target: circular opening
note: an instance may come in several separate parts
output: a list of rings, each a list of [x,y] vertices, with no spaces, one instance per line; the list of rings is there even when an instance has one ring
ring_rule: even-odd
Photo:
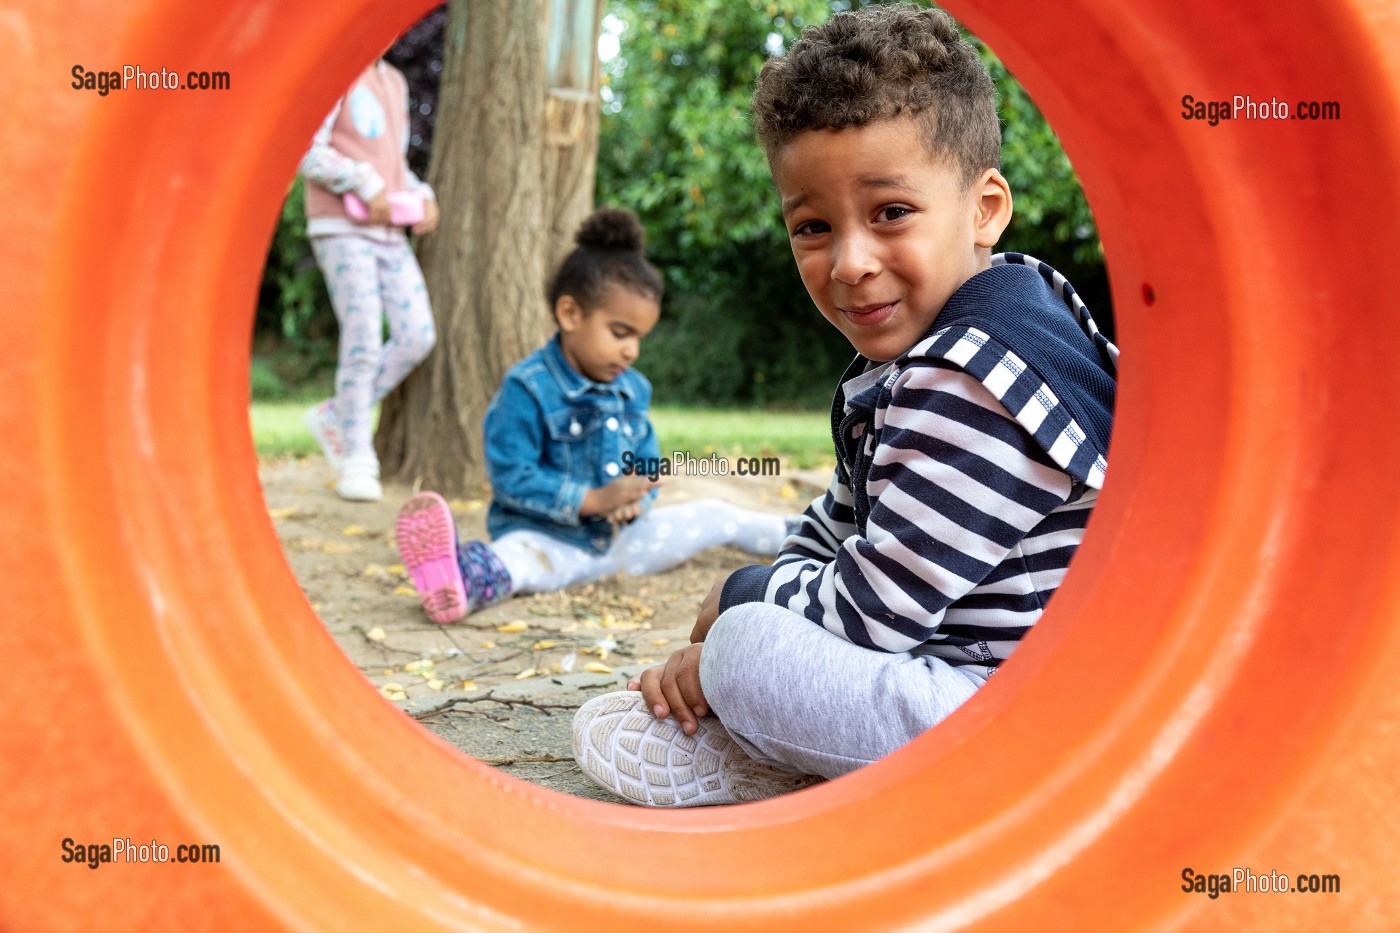
[[[393,517],[412,489],[388,484],[382,503],[345,502],[332,490],[335,472],[314,455],[309,461],[282,457],[259,463],[263,492],[289,562],[317,614],[353,663],[380,691],[447,743],[510,774],[547,788],[616,803],[619,799],[598,788],[571,763],[570,711],[594,695],[623,688],[632,674],[664,658],[687,641],[695,607],[713,582],[753,559],[736,550],[708,550],[659,577],[615,577],[557,592],[510,600],[447,627],[429,624],[419,610],[411,581],[393,545]],[[778,477],[669,477],[659,505],[715,497],[770,514],[799,511],[823,492],[830,475],[830,426],[825,411],[801,419],[829,460],[819,469],[794,472],[789,458]],[[298,454],[318,450],[302,422],[303,410],[331,389],[290,402],[258,404],[260,384],[271,384],[273,399],[288,392],[277,372],[307,372],[307,358],[334,362],[336,335],[328,300],[322,299],[320,338],[330,351],[311,352],[304,338],[281,348],[254,341],[254,437],[294,434],[300,446],[280,438],[272,442]],[[1073,195],[1048,206],[1042,196],[1034,206],[1019,181],[1035,173],[1066,172],[1068,165],[1025,164],[1026,140],[1045,130],[1021,91],[1002,106],[1019,124],[1007,133],[1011,163],[1004,166],[1018,197],[1044,225],[1092,226]],[[298,302],[314,283],[299,189],[292,188],[270,259],[274,282],[296,274],[297,284],[281,286]],[[1057,245],[1057,254],[1029,245],[1034,232],[1019,218],[1001,246],[1052,260],[1088,298],[1100,322],[1111,321],[1103,275],[1080,277],[1065,264],[1076,244]],[[462,539],[486,539],[485,512],[491,489],[484,485],[451,500]],[[433,28],[426,19],[408,33],[418,44],[392,48],[386,57],[411,76],[437,73],[421,34]],[[300,304],[267,319],[280,329],[289,316],[308,329],[308,308]],[[702,439],[725,450],[730,422],[712,423]],[[437,88],[409,80],[412,100],[435,100]],[[645,26],[613,20],[612,28],[631,37]],[[638,60],[646,54],[623,42],[616,52]],[[410,163],[422,171],[427,156],[410,151]],[[814,313],[803,318],[809,329],[826,327]],[[440,37],[447,11],[431,13]],[[598,203],[620,203],[613,193],[604,191]],[[801,306],[809,304],[794,273]],[[682,437],[702,436],[680,425]],[[830,383],[840,366],[822,373]],[[1059,184],[1075,186],[1071,175]]]

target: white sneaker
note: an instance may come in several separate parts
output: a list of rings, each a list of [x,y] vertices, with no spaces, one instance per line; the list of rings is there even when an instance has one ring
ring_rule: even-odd
[[[700,718],[697,731],[688,737],[673,719],[658,720],[647,708],[640,692],[628,691],[605,694],[588,701],[577,711],[573,724],[573,754],[582,771],[599,785],[634,804],[671,808],[740,803],[770,798],[821,782],[821,777],[799,774],[755,761],[738,746],[715,716]]]
[[[382,489],[380,481],[378,464],[374,459],[357,456],[346,460],[340,470],[336,491],[344,499],[352,501],[378,501],[382,499]]]
[[[334,399],[327,399],[305,411],[304,421],[308,429],[318,444],[328,462],[334,470],[339,471],[345,458],[345,439],[334,406]]]

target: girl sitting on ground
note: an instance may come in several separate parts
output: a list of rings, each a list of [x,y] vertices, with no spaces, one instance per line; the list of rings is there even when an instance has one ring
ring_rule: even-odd
[[[648,413],[652,386],[633,366],[642,341],[658,321],[663,285],[661,274],[644,258],[644,232],[635,213],[607,208],[588,217],[576,235],[577,245],[553,275],[547,295],[559,330],[545,345],[509,370],[484,419],[485,453],[493,496],[487,520],[492,542],[458,541],[452,513],[442,496],[431,492],[414,495],[401,509],[396,526],[397,546],[427,614],[445,624],[514,594],[555,590],[621,571],[639,575],[661,572],[708,548],[728,544],[762,556],[774,556],[787,533],[785,516],[747,510],[716,499],[652,508],[657,486],[636,465],[657,463],[661,453]]]

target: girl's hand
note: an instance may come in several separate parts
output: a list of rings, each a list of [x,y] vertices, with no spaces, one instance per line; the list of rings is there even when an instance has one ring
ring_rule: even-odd
[[[627,685],[629,690],[639,690],[652,713],[660,720],[672,715],[686,735],[694,734],[698,727],[698,718],[708,713],[708,705],[701,689],[699,667],[703,644],[693,644],[674,653],[664,664],[649,668]]]
[[[637,504],[655,485],[647,476],[620,476],[609,482],[606,486],[589,489],[585,496],[580,509],[580,516],[607,515],[623,507]]]
[[[368,215],[364,223],[370,225],[389,225],[391,221],[391,211],[386,192],[382,190],[366,204]]]
[[[424,215],[423,219],[411,227],[411,232],[416,235],[426,234],[435,230],[438,225],[440,214],[436,201],[432,198],[424,197]]]
[[[642,511],[640,502],[622,506],[605,514],[605,518],[615,526],[624,525],[638,518]]]

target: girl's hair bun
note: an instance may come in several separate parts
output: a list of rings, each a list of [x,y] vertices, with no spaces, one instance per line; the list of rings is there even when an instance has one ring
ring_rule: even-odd
[[[582,223],[575,237],[578,247],[644,253],[645,231],[637,215],[629,210],[617,208],[603,208],[595,212]]]

